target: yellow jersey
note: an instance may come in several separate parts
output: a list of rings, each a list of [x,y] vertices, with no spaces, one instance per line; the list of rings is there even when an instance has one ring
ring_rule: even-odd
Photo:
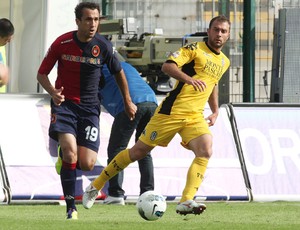
[[[171,54],[167,60],[167,62],[175,62],[182,71],[193,78],[203,80],[206,84],[206,89],[202,92],[196,91],[192,85],[189,85],[179,81],[176,82],[172,91],[171,90],[159,106],[155,112],[162,114],[171,115],[175,117],[195,117],[201,115],[212,91],[215,86],[219,81],[230,65],[230,60],[222,53],[217,53],[213,50],[209,48],[205,42],[196,42],[187,45],[181,48],[177,51]]]

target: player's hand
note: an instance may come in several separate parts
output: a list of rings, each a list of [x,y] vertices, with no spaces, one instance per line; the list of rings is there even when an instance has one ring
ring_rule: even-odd
[[[61,103],[65,101],[65,97],[62,93],[64,88],[62,87],[59,89],[55,89],[51,96],[52,96],[52,101],[53,99],[54,104],[58,106],[62,104]]]
[[[137,112],[137,107],[134,103],[130,102],[130,103],[125,105],[125,111],[130,120],[134,120],[136,112]]]
[[[215,123],[217,119],[218,114],[214,113],[215,114],[212,114],[205,118],[205,119],[207,122],[209,126],[213,126]]]
[[[202,92],[206,89],[206,83],[204,81],[197,79],[190,78],[188,82],[185,82],[188,84],[193,86],[194,88],[194,90]]]

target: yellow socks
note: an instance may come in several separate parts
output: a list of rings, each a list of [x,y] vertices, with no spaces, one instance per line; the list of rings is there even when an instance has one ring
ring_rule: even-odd
[[[126,149],[122,151],[117,155],[116,155],[110,163],[105,167],[101,173],[92,183],[94,187],[98,190],[101,190],[104,186],[106,182],[118,173],[128,166],[128,165],[133,162],[130,159],[129,153],[129,149]]]
[[[188,171],[187,176],[186,184],[184,189],[183,192],[180,202],[183,202],[189,200],[193,200],[194,197],[204,178],[204,175],[207,168],[208,160],[207,158],[197,157],[193,160],[193,161]]]

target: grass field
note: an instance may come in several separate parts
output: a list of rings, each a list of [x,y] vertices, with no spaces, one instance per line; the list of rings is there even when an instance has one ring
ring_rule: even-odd
[[[175,213],[175,203],[168,203],[167,211],[161,219],[152,222],[143,220],[138,214],[135,205],[131,204],[123,206],[111,206],[96,204],[89,210],[85,210],[80,203],[77,207],[79,214],[79,220],[64,220],[65,207],[57,205],[0,205],[0,230],[10,230],[27,229],[33,230],[37,229],[54,230],[65,229],[82,230],[87,229],[110,230],[146,230],[150,229],[169,230],[216,229],[220,230],[231,229],[247,229],[251,230],[272,229],[300,229],[300,203],[296,202],[269,202],[265,203],[247,202],[207,202],[207,211],[200,216],[190,215],[184,217]]]

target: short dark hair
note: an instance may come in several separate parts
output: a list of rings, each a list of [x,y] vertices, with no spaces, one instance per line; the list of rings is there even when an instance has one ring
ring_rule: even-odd
[[[0,37],[5,37],[12,36],[14,33],[14,27],[12,23],[9,19],[5,18],[1,18],[0,21]]]
[[[82,2],[78,4],[75,8],[75,15],[76,19],[80,19],[79,20],[82,18],[83,12],[82,12],[84,8],[87,8],[92,10],[97,9],[99,12],[100,15],[100,7],[98,3],[90,2]]]
[[[231,26],[231,22],[230,21],[227,17],[223,15],[218,15],[220,16],[217,16],[211,19],[211,20],[209,24],[209,28],[211,28],[211,27],[214,22],[214,21],[223,22],[227,22],[229,24],[229,28]]]

